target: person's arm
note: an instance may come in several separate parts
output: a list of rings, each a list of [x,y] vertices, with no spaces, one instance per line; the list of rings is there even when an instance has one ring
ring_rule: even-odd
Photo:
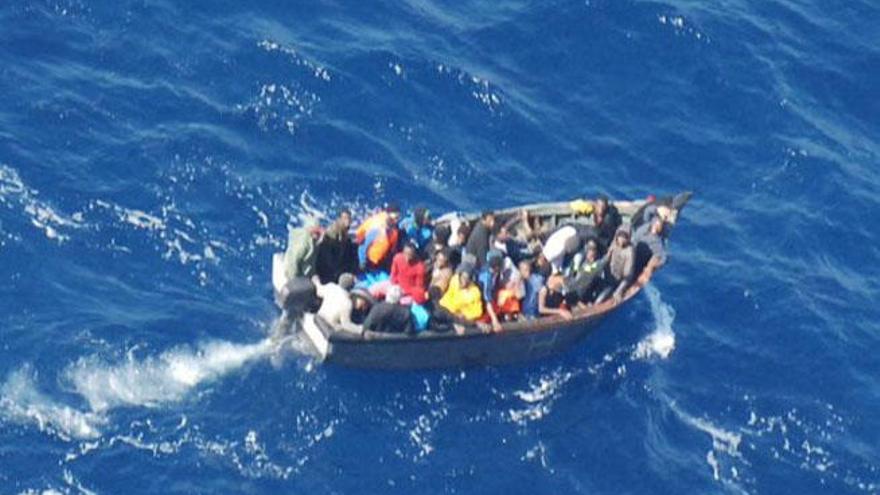
[[[423,304],[427,301],[425,267],[423,262],[421,262],[416,265],[415,286],[411,289],[415,294],[411,294],[416,304]]]
[[[396,285],[400,285],[399,279],[400,277],[398,258],[396,254],[392,259],[390,274],[390,280],[392,284]]]

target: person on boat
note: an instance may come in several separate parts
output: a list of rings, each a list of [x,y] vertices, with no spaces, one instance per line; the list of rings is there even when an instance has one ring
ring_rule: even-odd
[[[586,243],[584,258],[583,262],[574,268],[572,276],[566,282],[566,300],[569,307],[582,306],[588,305],[593,303],[597,297],[601,284],[601,279],[604,268],[604,260],[599,257],[598,250],[598,244],[595,240],[591,240]]]
[[[649,268],[651,274],[656,269],[665,264],[667,258],[665,241],[666,223],[660,215],[654,217],[650,223],[643,224],[633,235],[633,243],[635,247],[635,274],[641,273],[642,269]]]
[[[578,249],[578,231],[573,225],[564,225],[551,234],[544,245],[542,251],[543,256],[549,261],[552,268],[552,273],[561,273],[565,266],[566,259]]]
[[[505,256],[510,258],[514,265],[518,264],[522,260],[530,257],[534,254],[527,243],[520,241],[511,235],[510,231],[511,227],[507,224],[499,227],[498,231],[494,237],[492,244],[492,248],[503,252]]]
[[[359,266],[361,270],[367,272],[386,269],[389,262],[396,251],[399,240],[398,224],[400,215],[398,207],[394,204],[390,204],[382,211],[365,220],[357,229],[355,240],[359,244],[358,253]]]
[[[289,234],[287,248],[284,255],[284,271],[286,279],[290,280],[296,277],[311,277],[315,272],[316,244],[321,235],[321,229],[316,220],[308,219],[301,227],[290,229]]]
[[[447,247],[436,252],[433,259],[431,276],[430,287],[439,287],[441,295],[445,293],[449,286],[449,282],[454,274],[449,258],[449,252]]]
[[[491,237],[495,224],[496,218],[494,212],[486,210],[482,212],[480,219],[476,224],[470,234],[465,248],[465,252],[474,256],[477,261],[476,268],[478,271],[486,260],[486,256],[491,246]]]
[[[388,290],[384,301],[373,304],[363,323],[363,329],[367,331],[391,333],[413,333],[414,329],[411,312],[408,306],[400,304],[401,296],[401,291],[399,287],[393,287]]]
[[[540,316],[559,316],[565,319],[571,319],[573,316],[565,304],[564,285],[564,277],[560,274],[554,274],[549,277],[545,286],[540,289],[538,296],[538,312]]]
[[[365,288],[359,287],[355,287],[348,291],[353,302],[353,308],[351,314],[351,321],[356,324],[363,324],[370,310],[377,302]]]
[[[355,276],[349,273],[344,273],[339,278],[338,283],[332,283],[322,284],[316,274],[312,279],[315,286],[317,295],[321,300],[321,306],[316,314],[333,327],[355,333],[361,333],[361,327],[352,322],[351,316],[354,305],[349,292],[355,284]]]
[[[625,294],[625,292],[632,282],[634,277],[635,255],[633,247],[630,241],[630,234],[629,229],[625,226],[620,226],[616,232],[613,243],[605,255],[607,268],[606,273],[609,288],[613,290],[612,295],[615,302],[619,302]]]
[[[349,235],[352,219],[350,210],[342,209],[334,222],[325,232],[317,246],[316,261],[315,260],[316,272],[322,283],[329,283],[337,280],[342,273],[356,273],[358,266],[357,249]]]
[[[390,282],[400,288],[405,296],[404,301],[405,304],[422,304],[427,300],[426,296],[425,263],[417,256],[417,247],[415,243],[411,242],[407,242],[404,246],[402,251],[394,256],[391,266]]]
[[[450,239],[450,264],[454,267],[458,267],[466,253],[466,249],[465,246],[470,235],[471,230],[469,225],[462,221],[453,231],[454,233]]]
[[[423,256],[426,262],[426,273],[432,273],[433,269],[433,264],[438,253],[442,251],[447,252],[447,261],[449,251],[448,242],[452,232],[450,226],[447,224],[442,224],[435,227],[432,234],[432,239],[424,251]]]
[[[530,319],[536,318],[540,315],[539,311],[538,296],[544,285],[545,278],[541,274],[533,272],[531,260],[522,260],[518,265],[520,276],[523,286],[523,293],[521,301],[521,313],[525,318]]]
[[[522,305],[521,301],[525,295],[525,285],[517,265],[513,263],[509,257],[505,257],[501,274],[501,286],[496,297],[497,309],[498,318],[504,321],[512,321],[521,318]]]
[[[432,240],[433,234],[433,227],[429,210],[423,207],[416,207],[411,214],[399,221],[399,229],[401,233],[401,240],[404,244],[409,243],[413,243],[416,247],[417,253],[421,256],[425,253]]]
[[[604,195],[599,195],[595,201],[592,216],[593,223],[599,243],[600,254],[605,252],[610,245],[617,230],[622,225],[622,218],[616,206],[610,203],[608,197]]]
[[[464,262],[456,269],[456,274],[450,281],[449,288],[439,301],[439,306],[434,313],[434,318],[441,323],[452,323],[465,322],[473,324],[481,318],[484,312],[482,296],[479,287],[472,281],[473,265],[468,262]]]
[[[497,300],[498,293],[501,288],[501,272],[504,258],[501,252],[493,249],[487,252],[486,263],[480,271],[477,278],[484,303],[484,319],[491,324],[493,331],[501,331],[501,327],[500,320],[498,315],[499,311]]]

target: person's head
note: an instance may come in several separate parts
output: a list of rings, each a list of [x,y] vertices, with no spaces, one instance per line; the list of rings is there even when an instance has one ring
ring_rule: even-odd
[[[560,274],[554,274],[549,277],[547,281],[547,285],[548,289],[554,292],[562,292],[564,285],[564,277]]]
[[[404,244],[402,251],[407,262],[411,263],[417,259],[416,253],[417,251],[415,246],[412,242],[408,242]]]
[[[503,242],[507,241],[511,238],[510,232],[507,226],[502,225],[498,230],[496,236],[496,240]]]
[[[459,227],[457,234],[459,240],[458,245],[463,245],[466,243],[470,233],[470,229],[468,225],[463,222]]]
[[[445,268],[449,266],[449,253],[448,249],[443,249],[439,250],[435,253],[434,258],[434,266],[438,268]]]
[[[481,213],[481,221],[486,228],[490,230],[494,229],[495,223],[495,213],[489,210],[486,210]]]
[[[596,218],[600,221],[603,219],[608,209],[609,201],[607,196],[601,194],[596,197],[594,208],[594,214]]]
[[[395,203],[391,203],[386,206],[385,211],[387,215],[386,219],[388,227],[396,227],[400,219],[400,209]]]
[[[430,212],[427,208],[422,207],[418,207],[413,210],[413,215],[416,225],[420,226],[420,227],[424,226],[429,225],[431,221]]]
[[[598,246],[596,242],[592,239],[587,242],[585,249],[585,257],[588,262],[595,262],[598,258]]]
[[[341,230],[345,231],[346,233],[351,226],[352,222],[352,218],[351,211],[346,208],[340,210],[336,221]]]
[[[529,260],[521,260],[518,265],[519,271],[521,275],[524,280],[528,279],[532,273],[532,262]]]
[[[665,227],[665,223],[663,219],[659,217],[654,218],[651,224],[650,230],[652,234],[658,235],[662,234]]]
[[[338,285],[346,290],[351,290],[355,283],[355,276],[350,273],[341,273],[338,279]]]
[[[360,288],[355,288],[351,290],[350,294],[355,310],[362,311],[368,308],[372,305],[373,301],[372,297],[367,290]]]
[[[458,275],[459,279],[459,286],[462,288],[467,288],[471,284],[472,280],[472,273],[468,270],[463,270],[465,271],[460,271]]]
[[[496,274],[500,272],[503,265],[503,254],[499,251],[495,249],[488,250],[486,257],[486,264],[490,271]]]
[[[438,226],[434,229],[433,236],[434,242],[437,244],[443,245],[445,246],[448,242],[451,235],[451,230],[450,225],[444,224]]]
[[[432,285],[428,291],[428,296],[429,300],[435,303],[439,302],[443,296],[443,292],[440,287],[436,286],[437,285]]]
[[[549,261],[543,253],[539,253],[535,259],[534,266],[537,268],[542,269],[546,269],[549,265]]]
[[[625,247],[629,244],[630,240],[630,233],[628,229],[624,227],[620,227],[617,231],[615,235],[615,242],[619,247]]]

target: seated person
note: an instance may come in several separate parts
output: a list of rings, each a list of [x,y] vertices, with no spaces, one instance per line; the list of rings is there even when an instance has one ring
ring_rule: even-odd
[[[429,210],[422,207],[413,209],[413,213],[402,219],[399,224],[399,229],[402,235],[402,241],[412,243],[416,246],[416,250],[420,255],[426,251],[432,240],[433,234],[433,227]]]
[[[565,299],[563,291],[564,285],[564,280],[562,276],[558,274],[554,274],[547,280],[547,284],[541,288],[538,297],[538,311],[541,316],[560,316],[565,319],[572,319],[572,315],[565,305]]]
[[[356,242],[359,246],[358,252],[359,269],[366,271],[375,271],[385,269],[396,252],[399,240],[398,220],[400,215],[398,207],[394,204],[387,206],[385,210],[374,215],[363,222],[356,231]]]
[[[620,301],[633,280],[634,274],[635,253],[633,247],[630,242],[630,233],[626,226],[621,226],[617,231],[615,235],[614,242],[609,249],[605,256],[607,269],[606,272],[608,285],[613,291],[613,297],[616,303]]]
[[[318,277],[314,276],[312,280],[316,288],[316,294],[322,300],[321,305],[317,313],[323,320],[335,328],[360,334],[361,330],[360,326],[353,324],[351,318],[353,303],[349,291],[354,286],[355,278],[351,273],[345,273],[340,276],[338,283],[321,284]]]
[[[445,248],[436,252],[432,265],[433,267],[429,287],[439,287],[441,295],[448,289],[450,279],[451,279],[454,273],[449,258],[449,253],[448,248]]]
[[[348,291],[353,302],[353,308],[351,314],[351,320],[356,324],[362,325],[373,305],[376,304],[376,300],[372,296],[365,288],[356,287]]]
[[[433,237],[431,242],[427,247],[423,255],[426,261],[426,273],[432,273],[433,269],[433,263],[436,256],[440,251],[447,251],[447,259],[449,259],[449,253],[450,249],[447,244],[452,232],[450,226],[446,224],[443,224],[436,227],[433,232]]]
[[[517,267],[509,258],[505,258],[501,276],[501,286],[496,297],[497,313],[500,319],[504,321],[511,321],[521,317],[522,307],[521,301],[525,294],[525,284]]]
[[[526,318],[530,319],[539,317],[539,308],[538,299],[539,293],[544,285],[544,277],[537,273],[533,273],[532,268],[532,262],[528,260],[524,260],[519,263],[519,271],[522,282],[523,290],[523,294],[521,300],[521,314]]]
[[[501,269],[503,265],[503,254],[499,251],[493,249],[487,252],[485,263],[478,275],[478,280],[484,303],[485,310],[484,319],[491,324],[494,331],[501,331],[501,326],[498,316],[498,311],[496,300],[498,292],[501,287]]]
[[[573,267],[573,275],[567,280],[566,287],[566,301],[569,307],[579,306],[592,304],[597,298],[599,289],[601,288],[601,279],[604,266],[604,261],[598,257],[598,243],[592,240],[587,242],[585,249],[584,259],[579,266]]]
[[[397,287],[393,287],[388,290],[385,301],[375,303],[369,311],[363,324],[363,329],[375,332],[398,333],[413,333],[414,330],[411,313],[409,307],[400,304],[401,290]]]
[[[405,297],[403,301],[406,304],[423,304],[427,299],[426,295],[425,266],[423,261],[418,258],[417,253],[417,248],[414,243],[407,243],[404,247],[402,251],[394,256],[391,267],[390,280],[391,284],[395,285],[400,287]]]
[[[439,307],[435,308],[434,317],[440,323],[457,323],[461,322],[476,323],[483,315],[483,302],[479,287],[472,280],[473,265],[469,263],[463,263],[458,267],[456,275],[450,280],[448,289],[439,302]]]

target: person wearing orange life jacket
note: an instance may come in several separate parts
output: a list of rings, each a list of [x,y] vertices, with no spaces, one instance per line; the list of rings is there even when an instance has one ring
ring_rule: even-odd
[[[399,207],[391,203],[384,210],[370,217],[361,224],[356,232],[356,241],[359,245],[358,252],[359,265],[362,270],[373,270],[386,267],[387,263],[397,250],[399,238],[398,224],[400,217]]]

